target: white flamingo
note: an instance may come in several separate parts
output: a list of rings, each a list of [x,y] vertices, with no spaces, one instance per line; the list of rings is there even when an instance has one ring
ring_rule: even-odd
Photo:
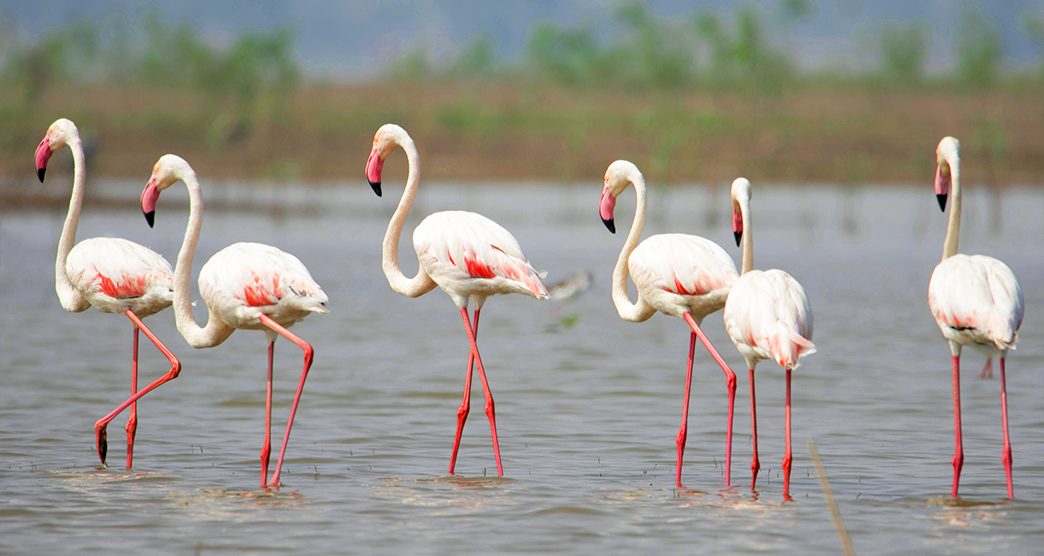
[[[381,196],[381,178],[384,161],[399,146],[405,151],[409,167],[405,190],[399,204],[390,221],[383,242],[382,266],[392,290],[410,297],[418,297],[438,286],[449,295],[460,310],[470,347],[462,402],[457,412],[458,421],[448,472],[453,474],[463,428],[470,409],[471,370],[476,362],[485,398],[485,409],[490,425],[493,448],[499,477],[503,474],[496,427],[494,402],[476,342],[480,312],[486,297],[496,294],[519,293],[547,300],[548,294],[539,274],[528,262],[515,238],[505,229],[493,221],[479,214],[463,211],[446,211],[434,213],[424,218],[414,231],[413,240],[419,263],[419,270],[413,278],[407,278],[400,269],[398,261],[398,245],[405,220],[419,184],[420,169],[418,152],[412,139],[404,129],[394,124],[386,124],[377,130],[365,170],[368,181],[376,194]],[[473,324],[468,317],[469,302],[474,305]]]
[[[728,414],[724,477],[726,486],[730,484],[732,429],[736,376],[702,332],[699,325],[706,316],[722,308],[730,289],[737,278],[735,264],[720,246],[702,237],[683,234],[663,234],[651,236],[638,244],[646,213],[646,189],[643,176],[635,165],[627,161],[619,160],[612,163],[606,171],[599,209],[600,216],[609,230],[615,234],[614,211],[616,199],[629,185],[633,185],[637,196],[636,213],[613,273],[612,299],[621,318],[634,322],[645,321],[658,311],[668,315],[682,318],[691,329],[689,353],[680,429],[676,439],[677,453],[676,484],[678,488],[684,488],[681,482],[682,465],[687,433],[687,423],[694,351],[698,337],[725,374],[728,394]],[[638,292],[637,303],[629,301],[627,279],[631,274]]]
[[[928,294],[929,306],[944,337],[948,340],[952,356],[955,451],[952,461],[953,469],[952,496],[957,498],[960,475],[964,460],[962,443],[959,370],[961,347],[967,345],[981,349],[999,358],[1001,412],[1003,433],[1002,461],[1006,474],[1008,496],[1013,498],[1012,453],[1008,428],[1005,371],[1006,352],[1015,347],[1024,311],[1024,302],[1020,285],[1011,269],[999,260],[988,256],[957,254],[962,199],[959,176],[959,143],[954,137],[944,137],[937,147],[937,169],[935,179],[935,190],[940,208],[945,211],[947,197],[952,186],[952,196],[948,225],[943,247],[942,260],[935,268],[930,281]]]
[[[750,212],[751,184],[746,178],[737,178],[731,188],[733,231],[738,245],[742,245],[741,277],[734,284],[724,307],[723,318],[727,332],[746,362],[749,370],[753,452],[751,488],[754,490],[759,469],[755,385],[755,367],[760,360],[773,360],[786,371],[785,416],[785,452],[782,465],[784,475],[783,488],[784,498],[789,499],[789,486],[792,462],[791,435],[791,371],[799,366],[799,359],[817,351],[811,341],[813,330],[813,313],[802,286],[786,272],[776,269],[762,271],[753,269],[753,243]]]
[[[131,375],[131,397],[95,423],[97,453],[103,466],[107,463],[107,424],[130,405],[131,411],[126,425],[127,443],[126,469],[131,469],[137,420],[137,400],[160,385],[177,377],[181,368],[180,362],[140,319],[170,307],[172,300],[172,273],[170,265],[162,256],[139,244],[119,238],[91,238],[74,245],[78,221],[84,197],[85,174],[83,149],[77,127],[71,120],[61,118],[51,125],[36,150],[35,159],[38,177],[43,183],[48,160],[57,149],[67,145],[72,152],[74,164],[73,188],[67,216],[60,236],[55,268],[55,288],[62,307],[68,312],[83,312],[91,306],[104,313],[124,314],[133,323],[133,341]],[[169,371],[141,390],[137,389],[139,329],[158,348],[171,363]]]
[[[261,486],[278,488],[281,469],[294,419],[314,353],[313,347],[286,329],[313,313],[326,314],[327,296],[298,258],[271,246],[257,243],[235,243],[214,254],[201,268],[198,281],[201,294],[209,313],[207,324],[201,328],[192,316],[190,282],[193,260],[201,229],[203,204],[196,174],[186,161],[175,155],[168,154],[159,159],[141,196],[141,205],[149,226],[153,225],[156,206],[161,191],[181,180],[188,188],[190,205],[188,223],[175,268],[173,301],[177,328],[189,345],[198,349],[222,344],[236,329],[264,330],[268,341],[268,357],[265,429],[261,456]],[[271,448],[272,364],[276,335],[282,335],[304,351],[304,364],[289,415],[273,479],[266,483]]]

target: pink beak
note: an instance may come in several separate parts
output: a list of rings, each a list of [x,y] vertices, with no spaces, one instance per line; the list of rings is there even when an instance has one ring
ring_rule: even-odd
[[[365,169],[365,173],[368,181],[375,194],[380,197],[382,195],[381,186],[381,180],[384,161],[381,157],[375,144],[367,161]]]
[[[35,152],[35,161],[38,177],[41,183],[44,181],[47,164],[49,159],[53,153],[50,147],[51,146],[46,135],[38,146]]]
[[[603,191],[599,205],[599,214],[604,224],[610,232],[615,233],[614,211],[615,209],[616,199],[606,186]]]
[[[155,177],[153,176],[149,180],[144,189],[141,196],[141,206],[146,220],[150,228],[154,226],[155,210],[160,193],[156,185]]]

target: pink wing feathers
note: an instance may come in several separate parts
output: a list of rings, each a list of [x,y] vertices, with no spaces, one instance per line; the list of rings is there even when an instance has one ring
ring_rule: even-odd
[[[816,348],[810,340],[813,332],[813,312],[801,285],[784,271],[778,270],[763,271],[751,271],[743,275],[734,285],[726,303],[723,316],[728,333],[749,364],[759,359],[772,359],[785,369],[792,369],[798,366],[800,358],[815,352]]]

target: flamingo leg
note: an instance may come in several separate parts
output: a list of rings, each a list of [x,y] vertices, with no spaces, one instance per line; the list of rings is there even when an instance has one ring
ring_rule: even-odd
[[[294,419],[306,379],[314,357],[314,348],[263,313],[259,317],[260,322],[271,329],[289,340],[302,349],[304,361],[300,379],[290,411],[281,448],[272,480],[268,483],[269,487],[278,488],[280,484],[279,480],[283,462]]]
[[[1003,431],[1003,441],[1002,462],[1005,467],[1008,497],[1013,499],[1012,456],[1012,451],[1009,433],[1007,403],[1006,387],[1005,364],[1005,357],[1001,356],[999,362],[1001,390],[1001,411]]]
[[[758,456],[757,418],[756,411],[755,370],[752,367],[749,371],[750,387],[750,402],[751,410],[753,454],[751,466],[752,475],[751,490],[755,490],[757,476],[760,469],[760,464]]]
[[[681,481],[683,459],[687,436],[687,422],[689,411],[692,374],[695,346],[697,337],[695,333],[690,333],[690,339],[685,386],[681,422],[678,434],[676,438],[677,453],[676,474],[676,487],[680,489],[685,488]]]
[[[133,455],[133,446],[136,433],[137,423],[137,403],[135,402],[130,405],[130,415],[125,427],[127,438],[127,453],[126,470],[132,469]],[[140,330],[137,326],[133,326],[133,336],[131,390],[131,396],[137,392],[138,372],[138,360],[139,334]]]
[[[273,365],[275,340],[274,339],[269,343],[268,350],[267,385],[266,390],[265,424],[263,445],[260,453],[261,475],[261,487],[264,488],[266,484],[269,466],[271,449],[271,418],[273,383]]]
[[[787,368],[786,373],[785,406],[785,450],[784,457],[782,461],[783,479],[783,495],[785,501],[792,501],[789,489],[792,461],[791,426],[791,383],[792,369]]]
[[[469,322],[466,308],[461,308],[461,314],[469,340],[471,352],[474,356],[480,380],[482,384],[485,401],[485,411],[489,420],[493,447],[497,468],[498,476],[503,476],[503,470],[500,453],[495,420],[495,409],[493,397],[490,389],[476,341],[475,337],[475,333]]]
[[[979,376],[981,378],[979,379],[992,378],[993,374],[992,369],[992,357],[988,357],[985,362]]]
[[[706,337],[689,312],[683,313],[683,318],[703,344],[715,361],[719,364],[725,375],[728,394],[728,403],[727,432],[724,470],[725,486],[730,486],[730,480],[734,407],[737,383],[736,375],[731,369]]]
[[[960,475],[963,466],[964,458],[962,439],[960,396],[960,379],[959,372],[960,368],[959,355],[953,355],[952,362],[953,396],[954,416],[954,428],[955,448],[952,460],[953,471],[954,469],[951,496],[957,498]]]
[[[463,428],[470,411],[470,395],[474,361],[474,353],[469,349],[468,363],[463,395],[461,404],[457,411],[457,427],[448,472],[452,475],[455,470],[455,464],[462,435]],[[473,328],[476,339],[477,338],[480,309],[475,309],[473,322]]]
[[[146,336],[163,354],[171,362],[171,367],[168,372],[144,388],[134,393],[125,401],[95,423],[96,440],[98,453],[102,466],[106,466],[107,442],[107,425],[126,408],[134,404],[140,398],[160,385],[177,377],[181,370],[181,363],[141,320],[133,311],[126,309],[125,314],[137,328],[144,332]]]

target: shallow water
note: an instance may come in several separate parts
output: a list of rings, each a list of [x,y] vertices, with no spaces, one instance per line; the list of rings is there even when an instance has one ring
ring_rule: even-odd
[[[1003,221],[991,217],[994,200],[973,188],[966,198],[961,250],[1005,259],[1022,281],[1027,309],[1018,350],[1010,354],[1008,383],[1017,500],[1005,501],[997,380],[977,379],[983,356],[966,350],[963,378],[965,461],[960,504],[948,500],[952,431],[948,350],[926,307],[927,280],[939,256],[945,221],[929,188],[760,187],[754,197],[755,266],[784,268],[802,282],[816,311],[816,353],[794,374],[794,503],[781,503],[783,373],[765,362],[759,369],[758,393],[762,470],[757,494],[749,491],[750,430],[746,373],[716,314],[704,322],[707,334],[739,374],[732,489],[722,490],[725,394],[721,372],[701,350],[697,354],[684,481],[690,491],[673,489],[674,459],[688,336],[684,323],[660,315],[643,324],[622,323],[611,306],[608,278],[625,234],[609,235],[595,214],[601,184],[579,187],[538,185],[472,187],[427,183],[413,214],[458,207],[485,213],[512,231],[549,283],[586,270],[595,276],[593,288],[571,302],[540,302],[519,296],[493,297],[483,312],[480,341],[494,394],[506,477],[497,479],[478,384],[455,476],[445,474],[468,353],[458,312],[440,290],[414,300],[392,293],[380,270],[380,240],[400,190],[389,183],[381,200],[360,183],[312,190],[213,186],[203,194],[216,205],[274,206],[273,211],[208,211],[197,262],[238,239],[272,243],[299,256],[330,295],[330,315],[310,318],[293,329],[317,349],[289,449],[280,492],[271,494],[257,488],[263,412],[265,355],[263,335],[243,330],[217,349],[192,350],[178,337],[170,311],[146,321],[184,361],[183,375],[140,402],[134,472],[123,471],[123,416],[109,426],[109,469],[97,470],[92,423],[128,395],[131,328],[125,318],[93,312],[66,315],[53,294],[53,251],[64,215],[47,211],[0,214],[0,553],[96,551],[365,553],[530,552],[564,553],[686,551],[836,554],[841,548],[806,442],[816,442],[856,551],[874,554],[1036,552],[1044,531],[1044,288],[1044,189],[1009,189],[998,202]],[[680,230],[709,237],[733,253],[726,191],[652,188],[646,234]],[[117,235],[151,245],[173,261],[183,232],[185,191],[175,187],[161,199],[155,230],[148,230],[137,210],[86,210],[78,236]],[[273,437],[279,439],[300,366],[300,350],[279,341]],[[142,383],[166,370],[165,360],[142,339]],[[134,199],[142,184],[99,183],[91,190]],[[630,192],[618,204],[618,227],[628,227],[634,203]],[[407,240],[401,254],[408,272],[416,266]]]

